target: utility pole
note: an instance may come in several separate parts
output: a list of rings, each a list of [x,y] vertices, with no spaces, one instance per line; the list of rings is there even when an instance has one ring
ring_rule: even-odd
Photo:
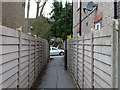
[[[28,21],[29,17],[29,13],[30,5],[30,0],[28,0],[27,10],[27,14],[26,25],[26,31],[25,31],[27,34],[28,30],[28,23],[29,19]]]
[[[65,8],[66,6],[65,15],[65,70],[67,70],[67,0],[66,3]]]
[[[71,17],[72,22],[71,33],[71,37],[73,37],[73,0],[72,1],[72,10],[71,8],[72,19]]]

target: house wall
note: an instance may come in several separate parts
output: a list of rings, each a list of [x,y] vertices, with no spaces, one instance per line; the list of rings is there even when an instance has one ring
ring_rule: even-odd
[[[25,12],[24,3],[22,2],[2,2],[2,25],[7,27],[15,29],[21,27],[19,26],[23,26],[23,30],[24,29],[25,19]]]
[[[75,24],[79,23],[79,15],[78,17],[79,14],[77,10],[77,2],[74,2],[73,5],[73,28],[74,26],[73,31],[73,37],[76,37],[77,35],[77,31],[78,25]]]
[[[119,65],[117,59],[118,58],[117,54],[118,49],[117,48],[118,41],[117,43],[118,38],[117,36],[118,32],[115,28],[114,11],[114,2],[96,2],[98,5],[98,9],[94,12],[82,22],[82,37],[78,37],[77,39],[77,31],[79,28],[79,23],[78,25],[79,19],[79,11],[77,11],[77,3],[74,2],[74,6],[73,21],[74,25],[73,26],[73,37],[75,37],[68,41],[69,43],[68,48],[69,46],[69,50],[68,56],[70,61],[68,62],[72,65],[70,67],[72,72],[73,72],[75,78],[80,86],[86,88],[92,87],[99,88],[106,88],[104,87],[112,88],[117,87],[118,82],[118,73],[117,69],[118,69],[117,65]],[[100,30],[95,30],[94,26],[94,22],[101,17],[102,17],[102,29]],[[88,10],[85,14],[83,11],[83,8],[86,7],[86,6],[88,2],[82,2],[82,19],[88,15],[89,15],[90,12]],[[118,2],[118,18],[120,17],[120,13],[119,4]],[[110,70],[104,71],[106,68],[107,69],[107,68]],[[93,73],[90,73],[90,69],[91,71]],[[103,69],[102,69],[104,66],[104,70]],[[105,61],[108,60],[108,62]],[[91,33],[92,30],[92,35]],[[119,46],[120,48],[120,43]]]
[[[82,22],[82,28],[81,32],[82,30],[82,35],[87,33],[91,32],[91,28],[94,29],[94,18],[100,14],[101,13],[103,13],[102,17],[103,15],[103,26],[101,30],[105,30],[110,32],[110,30],[111,32],[113,27],[113,23],[112,19],[114,18],[114,3],[112,2],[96,2],[97,5],[98,3],[98,9],[94,12]],[[73,23],[74,30],[73,28],[73,35],[74,37],[78,36],[76,34],[77,30],[75,29],[79,28],[79,23],[78,25],[79,21],[79,11],[77,11],[76,7],[77,9],[77,2],[74,2],[73,7],[74,5],[73,21],[74,25]],[[86,7],[86,6],[88,2],[82,2],[82,19],[87,16],[90,12],[88,11],[85,12],[87,13],[84,13],[83,8]],[[74,26],[77,25],[76,27]]]

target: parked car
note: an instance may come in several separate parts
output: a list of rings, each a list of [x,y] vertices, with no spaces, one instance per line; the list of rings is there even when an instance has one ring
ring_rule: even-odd
[[[64,50],[56,48],[57,47],[50,47],[50,55],[64,55]]]

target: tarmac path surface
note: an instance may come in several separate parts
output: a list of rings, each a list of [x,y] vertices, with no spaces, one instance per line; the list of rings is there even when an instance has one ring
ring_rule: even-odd
[[[74,82],[69,72],[70,71],[65,71],[64,68],[64,57],[62,56],[52,56],[50,57],[54,59],[53,60],[49,62],[46,72],[42,79],[41,86],[40,84],[39,88],[74,88],[75,90],[76,87]]]

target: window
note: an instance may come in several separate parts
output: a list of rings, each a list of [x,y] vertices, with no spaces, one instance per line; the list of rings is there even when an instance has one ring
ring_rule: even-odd
[[[103,13],[102,12],[94,18],[94,26],[95,30],[101,30],[103,27]]]
[[[77,35],[79,38],[80,35],[78,31]]]
[[[58,50],[56,48],[52,48],[52,50]]]
[[[80,0],[78,0],[77,4],[78,3],[78,5],[77,5],[79,10],[80,6]]]
[[[97,21],[95,24],[95,28],[96,30],[100,30],[101,28],[101,20]]]

